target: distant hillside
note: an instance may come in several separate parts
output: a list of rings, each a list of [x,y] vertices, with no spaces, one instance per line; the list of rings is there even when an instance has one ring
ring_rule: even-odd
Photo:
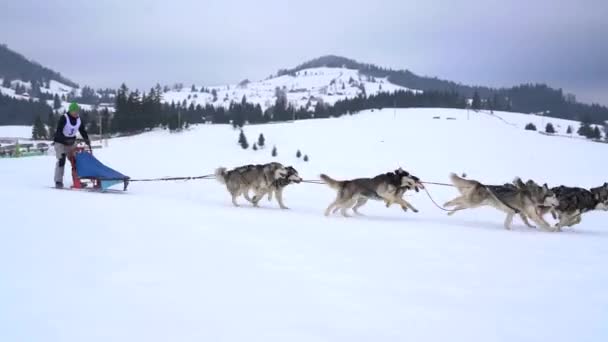
[[[61,74],[43,66],[36,62],[29,60],[22,55],[10,49],[5,44],[0,44],[0,78],[11,80],[20,80],[26,82],[33,82],[40,84],[40,85],[47,84],[52,80],[56,81],[74,88],[78,88],[78,84],[62,76]]]
[[[359,62],[345,57],[330,55],[326,55],[309,61],[299,65],[292,69],[283,69],[278,72],[278,76],[287,74],[293,75],[299,71],[311,68],[327,67],[356,69],[367,75],[380,78],[387,77],[390,82],[404,87],[426,91],[454,91],[464,96],[472,97],[476,90],[482,97],[487,97],[492,93],[492,89],[487,87],[476,87],[464,85],[454,82],[431,77],[419,76],[408,70],[393,70],[388,68],[384,68],[371,64]]]
[[[455,92],[464,97],[474,98],[476,93],[487,108],[527,113],[536,113],[543,112],[548,116],[567,119],[584,120],[589,120],[600,123],[608,119],[608,108],[604,106],[584,104],[576,101],[575,95],[566,94],[560,89],[552,88],[544,84],[527,84],[509,88],[496,89],[488,87],[470,86],[433,77],[419,76],[408,70],[395,70],[361,62],[340,56],[328,55],[311,60],[291,69],[281,69],[277,75],[294,75],[303,69],[326,67],[344,67],[358,70],[362,73],[374,77],[385,78],[393,84],[412,89],[418,89],[424,91],[442,91]]]

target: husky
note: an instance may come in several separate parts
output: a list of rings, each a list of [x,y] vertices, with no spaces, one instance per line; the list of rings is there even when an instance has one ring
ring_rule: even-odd
[[[361,207],[366,204],[369,199],[378,200],[383,200],[388,208],[393,204],[399,204],[404,211],[410,209],[415,212],[419,211],[401,197],[408,190],[417,190],[424,187],[418,178],[401,169],[395,171],[379,175],[372,178],[360,178],[351,180],[341,181],[336,180],[322,173],[320,177],[327,185],[337,191],[337,197],[327,208],[325,212],[325,216],[329,216],[332,211],[335,213],[340,209],[342,216],[349,217],[347,210],[352,208],[355,214],[362,215],[358,210]]]
[[[514,215],[519,214],[523,221],[529,226],[531,226],[527,220],[528,217],[545,231],[555,231],[544,219],[539,213],[539,207],[554,207],[559,204],[556,195],[550,190],[546,184],[542,186],[530,183],[525,185],[519,178],[515,178],[514,184],[496,185],[485,185],[477,181],[461,178],[452,172],[450,179],[461,195],[454,199],[445,203],[443,207],[454,207],[447,215],[452,215],[457,211],[485,206],[491,206],[507,214],[504,224],[505,229],[510,230]]]
[[[582,188],[561,186],[550,189],[556,194],[559,204],[554,208],[543,207],[543,215],[550,211],[554,219],[560,220],[556,225],[557,230],[561,231],[562,227],[571,227],[580,223],[582,214],[596,210],[608,210],[608,183],[605,183],[601,186],[587,190]]]
[[[276,180],[286,177],[287,171],[285,167],[281,164],[276,162],[266,164],[250,165],[241,166],[230,170],[224,167],[220,167],[215,170],[216,179],[221,183],[226,185],[228,191],[232,197],[232,202],[234,206],[239,206],[236,200],[239,196],[243,195],[247,201],[252,202],[257,208],[260,196],[257,197],[258,201],[253,201],[249,196],[249,191],[252,190],[257,194],[262,194],[268,191],[268,190]]]
[[[252,200],[252,203],[257,206],[257,204],[267,191],[268,195],[268,201],[271,201],[274,194],[281,209],[290,209],[284,205],[283,198],[283,191],[288,185],[293,184],[297,184],[301,183],[303,179],[299,175],[298,171],[291,166],[285,167],[286,174],[272,182],[268,188],[266,188],[264,192],[257,193]]]

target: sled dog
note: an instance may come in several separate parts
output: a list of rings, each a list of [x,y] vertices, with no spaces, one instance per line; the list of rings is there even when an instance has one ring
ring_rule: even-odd
[[[556,194],[559,204],[553,208],[543,207],[541,212],[544,214],[551,211],[553,218],[560,220],[555,227],[559,230],[564,227],[571,227],[580,223],[582,214],[596,210],[608,210],[608,183],[605,183],[601,186],[587,190],[582,188],[561,186],[550,189]]]
[[[460,210],[469,209],[485,206],[490,206],[507,214],[504,224],[505,229],[510,229],[514,215],[518,213],[526,225],[531,226],[527,220],[529,218],[544,230],[549,231],[554,230],[543,218],[539,213],[539,207],[547,207],[551,208],[558,205],[557,197],[548,187],[545,183],[542,187],[532,182],[525,184],[518,178],[515,179],[514,184],[496,185],[485,185],[477,181],[462,178],[453,173],[449,176],[452,183],[460,193],[458,197],[445,203],[443,207],[453,207],[452,211],[447,214],[451,215]]]
[[[288,166],[284,168],[286,172],[285,175],[278,178],[273,182],[269,186],[259,193],[258,193],[253,197],[252,201],[255,206],[267,191],[268,195],[268,200],[271,201],[274,194],[281,209],[288,209],[288,207],[284,205],[283,198],[283,191],[288,185],[293,184],[298,184],[303,180],[299,175],[297,170],[291,166]]]
[[[361,215],[358,209],[367,203],[369,199],[378,200],[383,200],[388,208],[395,203],[400,205],[405,212],[408,208],[415,212],[419,211],[401,197],[408,190],[413,190],[417,191],[424,187],[418,178],[401,169],[391,172],[378,175],[372,178],[361,178],[342,181],[336,180],[325,174],[321,174],[320,177],[328,186],[337,191],[337,198],[326,208],[325,215],[328,216],[332,212],[340,211],[343,216],[348,217],[347,209],[352,208],[355,214]]]
[[[232,202],[235,206],[239,206],[236,200],[239,196],[243,195],[245,199],[252,203],[257,207],[262,194],[268,192],[273,183],[282,178],[287,176],[287,170],[282,164],[275,162],[266,164],[250,165],[241,166],[230,170],[224,167],[220,167],[215,170],[216,179],[221,183],[226,185],[228,191],[232,197]],[[249,190],[253,190],[257,194],[256,202],[249,197]]]

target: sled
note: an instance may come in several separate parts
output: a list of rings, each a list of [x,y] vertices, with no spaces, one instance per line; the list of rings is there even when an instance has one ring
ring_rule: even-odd
[[[92,152],[81,147],[77,147],[69,157],[70,162],[72,166],[72,171],[73,189],[90,189],[103,192],[109,191],[109,188],[118,184],[123,184],[123,191],[126,191],[129,183],[130,177],[126,176],[115,170],[105,165],[93,156]]]

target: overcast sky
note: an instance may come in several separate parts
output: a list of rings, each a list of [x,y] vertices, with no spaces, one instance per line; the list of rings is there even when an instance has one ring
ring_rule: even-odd
[[[327,54],[336,54],[362,61],[470,84],[497,86],[509,86],[525,82],[545,82],[576,94],[579,101],[608,103],[608,0],[559,1],[555,0],[416,0],[353,0],[347,1],[313,0],[296,1],[280,0],[223,0],[219,1],[191,0],[119,0],[91,1],[47,0],[0,0],[0,42],[80,83],[100,87],[116,87],[123,81],[132,88],[148,88],[158,82],[164,84],[178,82],[212,85],[266,77],[280,68],[291,67],[312,58]]]

